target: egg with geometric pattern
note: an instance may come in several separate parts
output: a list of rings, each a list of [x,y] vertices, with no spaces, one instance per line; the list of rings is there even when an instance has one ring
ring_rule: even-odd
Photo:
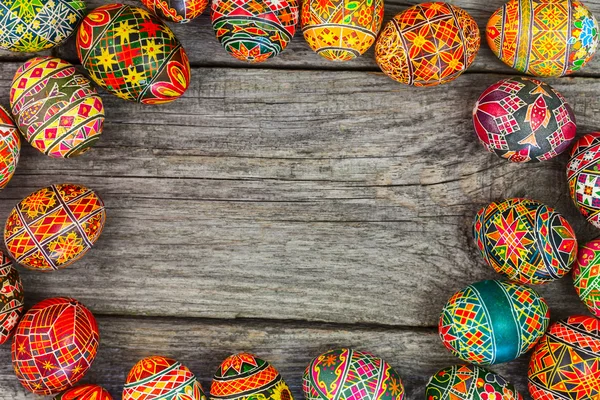
[[[571,150],[570,159],[567,165],[567,177],[570,196],[575,205],[586,220],[596,227],[600,229],[600,132],[594,132],[581,137],[576,141]]]
[[[16,261],[27,268],[40,271],[51,271],[66,267],[81,258],[97,241],[103,229],[106,217],[104,203],[96,193],[82,185],[70,184],[57,184],[39,190],[27,196],[13,208],[5,224],[4,239],[7,250]]]
[[[182,23],[187,23],[201,15],[208,5],[209,1],[207,0],[142,0],[142,3],[153,13],[160,18],[169,22]]]
[[[210,391],[210,396],[211,400],[239,400],[250,399],[293,400],[291,392],[289,388],[277,370],[268,362],[250,353],[239,353],[230,356],[223,361],[214,375]]]
[[[537,201],[521,198],[513,198],[497,202],[493,202],[479,210],[474,220],[473,229],[474,240],[484,259],[495,271],[505,276],[512,281],[527,284],[540,284],[562,278],[570,271],[577,255],[577,240],[573,229],[566,219],[553,209]]]
[[[298,0],[214,0],[211,4],[211,21],[216,37],[228,53],[235,58],[242,61],[253,63],[263,62],[281,53],[287,46],[294,36],[299,18],[299,9]]]
[[[508,382],[505,378],[489,370],[473,365],[454,365],[449,367],[441,369],[432,376],[427,384],[425,396],[427,400],[522,400],[522,396],[513,385]]]
[[[21,145],[19,132],[12,118],[5,108],[0,105],[0,189],[5,188],[15,172],[19,158]]]
[[[544,334],[549,324],[550,313],[547,303],[535,290],[523,285],[497,280],[487,280],[474,283],[455,293],[444,306],[439,321],[439,334],[443,344],[450,352],[463,361],[482,366],[508,362],[520,357],[532,348]]]
[[[73,65],[58,58],[48,57],[36,57],[27,61],[19,68],[14,76],[10,92],[10,106],[19,130],[33,147],[46,155],[56,158],[66,158],[78,156],[89,150],[98,140],[103,130],[104,116],[103,101],[89,80],[77,71]]]
[[[0,344],[6,343],[11,336],[21,316],[24,306],[24,294],[22,282],[18,271],[12,266],[12,261],[0,250]]]
[[[193,373],[184,365],[173,359],[161,356],[151,356],[140,360],[136,363],[127,376],[125,385],[123,389],[122,400],[206,400],[206,397],[199,382]]]
[[[575,138],[577,129],[575,115],[571,107],[563,96],[549,85],[537,79],[525,77],[514,77],[502,80],[490,86],[480,96],[473,110],[473,122],[476,134],[482,145],[490,152],[509,161],[518,163],[537,162],[552,159],[567,150]]]
[[[576,264],[573,270],[573,282],[576,290],[581,300],[595,317],[600,317],[600,240],[596,239],[589,242],[580,247]]]
[[[353,400],[358,399],[381,400],[402,400],[405,396],[405,390],[401,378],[392,366],[382,359],[370,353],[349,348],[341,348],[328,351],[318,356],[310,362],[305,371],[303,381],[303,392],[306,400]]]
[[[600,319],[589,316],[572,316],[554,323],[532,353],[528,371],[528,384],[530,394],[533,400],[595,400],[600,399]]]
[[[100,340],[97,322],[93,315],[83,304],[72,298],[59,298],[46,299],[35,305],[24,314],[16,329],[11,348],[14,371],[24,388],[38,395],[51,395],[60,393],[75,384],[83,378],[95,359]]]
[[[54,400],[113,400],[112,396],[108,392],[108,391],[100,386],[91,384],[85,384],[87,385],[82,385],[71,388],[60,394],[54,397]]]

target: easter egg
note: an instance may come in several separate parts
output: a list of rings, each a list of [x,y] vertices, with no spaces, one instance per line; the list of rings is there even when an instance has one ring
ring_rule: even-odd
[[[85,0],[11,0],[0,2],[0,48],[20,52],[37,52],[60,45],[72,34],[84,15],[86,10]]]
[[[496,56],[509,66],[521,72],[537,76],[556,77],[570,74],[582,68],[591,58],[595,52],[598,44],[598,24],[591,12],[578,0],[510,0],[493,14],[488,22],[486,30],[487,42]]]
[[[28,390],[39,395],[48,395],[60,393],[75,384],[82,379],[95,359],[99,343],[99,336],[98,327],[94,316],[84,305],[72,298],[50,298],[37,304],[24,314],[16,329],[12,344],[12,357],[14,370],[21,384]]]
[[[550,159],[567,150],[576,135],[576,126],[574,112],[563,96],[549,85],[536,79],[524,77],[515,77],[499,81],[485,90],[478,100],[473,111],[473,121],[475,130],[480,142],[488,151],[513,162],[536,162]]]
[[[595,316],[600,317],[600,240],[597,239],[589,242],[579,248],[577,261],[573,270],[573,279],[575,288],[581,300]]]
[[[277,370],[268,362],[249,353],[240,353],[232,355],[223,361],[214,375],[210,391],[210,399],[217,399],[240,400],[249,399],[294,400],[289,388]]]
[[[123,392],[122,400],[178,400],[182,399],[189,400],[207,400],[199,382],[191,371],[186,367],[177,361],[160,356],[151,356],[141,360],[132,368],[127,377]]]
[[[213,28],[217,38],[228,53],[239,60],[253,63],[262,62],[281,53],[293,38],[299,17],[298,0],[214,0],[211,4],[211,19]]]
[[[74,387],[68,390],[61,394],[54,397],[54,400],[113,400],[112,396],[105,389],[97,385],[87,384]]]
[[[12,262],[5,254],[0,251],[0,344],[7,342],[18,322],[23,310],[24,304],[24,293],[22,283],[18,271],[12,266]]]
[[[533,400],[593,400],[600,399],[600,320],[594,317],[582,316],[572,316],[564,320],[554,323],[532,353],[528,371],[529,391]]]
[[[0,106],[0,189],[4,189],[12,177],[16,169],[20,154],[20,149],[21,145],[18,130],[11,116],[4,107]]]
[[[440,2],[431,2],[416,5],[397,14],[383,29],[378,37],[375,49],[376,61],[382,71],[391,78],[403,84],[418,86],[433,86],[450,82],[458,77],[473,63],[480,46],[480,36],[479,29],[474,19],[464,10],[451,4]]]
[[[567,165],[567,176],[570,195],[575,205],[586,220],[598,228],[600,228],[600,132],[595,132],[584,136],[578,139],[571,150],[570,159]]]
[[[166,25],[142,8],[119,4],[109,4],[97,8],[89,13],[83,20],[77,33],[77,50],[80,61],[91,77],[97,84],[113,94],[123,99],[148,104],[168,103],[178,98],[188,89],[190,81],[190,67],[187,54],[174,34]]]
[[[513,198],[498,202],[493,202],[479,210],[473,223],[473,234],[475,242],[486,262],[498,272],[513,281],[528,284],[540,284],[561,278],[569,272],[577,256],[577,241],[574,231],[566,219],[551,208],[534,200],[519,198]]]
[[[501,376],[491,371],[477,366],[469,365],[453,365],[453,366],[442,369],[431,377],[426,387],[425,398],[429,400],[489,400],[493,399],[502,400],[522,400],[522,396],[518,392],[514,386],[508,382]]]
[[[90,149],[97,141],[102,133],[104,120],[104,109],[102,100],[89,80],[77,71],[73,65],[58,58],[48,57],[37,57],[29,60],[18,69],[13,79],[10,92],[10,104],[17,126],[28,142],[39,151],[51,157],[66,158],[80,155]]]
[[[74,184],[58,184],[38,190],[22,200],[10,213],[5,226],[4,237],[7,250],[16,261],[29,269],[47,271],[51,271],[68,266],[83,256],[94,244],[102,232],[105,221],[105,212],[104,203],[95,192],[83,186]]]
[[[444,306],[439,322],[439,332],[442,342],[450,352],[464,361],[478,365],[488,365],[512,361],[531,349],[543,335],[549,325],[549,309],[545,300],[533,289],[517,284],[495,280],[488,280],[475,283],[455,293]]]
[[[304,0],[302,3],[301,26],[305,40],[313,50],[326,59],[333,61],[349,61],[365,53],[374,43],[382,24],[384,15],[384,0],[330,0],[326,1],[316,0]]]
[[[209,2],[208,0],[142,0],[143,4],[158,17],[170,22],[181,23],[186,23],[201,15],[206,8]]]
[[[342,348],[325,352],[314,359],[306,368],[303,379],[303,389],[306,400],[353,400],[358,399],[381,400],[402,400],[406,394],[399,374],[385,361],[369,353],[346,348]]]

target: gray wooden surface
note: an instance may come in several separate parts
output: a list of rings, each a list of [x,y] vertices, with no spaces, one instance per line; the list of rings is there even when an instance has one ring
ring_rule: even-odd
[[[400,85],[379,73],[370,53],[348,64],[329,63],[311,51],[299,34],[281,56],[261,65],[246,65],[228,56],[214,38],[207,15],[189,25],[174,27],[194,65],[191,88],[182,99],[169,105],[151,107],[127,103],[103,92],[108,119],[103,137],[94,150],[75,160],[51,160],[24,144],[16,175],[0,196],[0,222],[20,199],[40,187],[63,182],[82,183],[98,191],[107,204],[108,223],[96,247],[74,266],[48,275],[21,270],[29,305],[50,296],[74,296],[96,314],[102,331],[99,358],[84,381],[105,385],[118,400],[128,369],[142,356],[157,354],[174,357],[188,365],[207,387],[220,361],[234,351],[253,351],[275,363],[300,400],[302,371],[311,358],[332,347],[351,346],[377,353],[395,366],[405,381],[409,399],[424,399],[424,385],[433,372],[458,361],[445,350],[438,339],[436,325],[440,309],[452,293],[474,281],[498,276],[483,262],[471,240],[471,221],[478,208],[493,200],[515,196],[529,196],[558,208],[576,228],[581,243],[598,236],[598,231],[586,223],[571,204],[565,184],[566,156],[541,164],[512,165],[486,152],[475,138],[470,119],[473,102],[486,87],[512,72],[492,55],[485,43],[472,69],[451,85],[418,90]],[[576,111],[580,135],[600,128],[600,57],[575,77],[546,80],[565,95]],[[568,278],[539,288],[550,303],[553,319],[585,312]],[[10,345],[0,346],[0,399],[34,399],[19,386],[10,363]],[[7,105],[11,78],[25,55],[4,52],[0,54],[0,103]],[[452,2],[470,11],[482,28],[501,0],[459,0]],[[526,395],[526,358],[492,368],[510,379]],[[387,3],[386,20],[415,1]],[[52,52],[76,62],[73,42]],[[600,0],[585,2],[599,16]],[[90,8],[105,2],[92,0]]]

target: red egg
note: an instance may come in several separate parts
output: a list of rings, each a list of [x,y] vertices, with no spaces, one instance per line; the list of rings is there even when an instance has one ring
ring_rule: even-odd
[[[93,315],[83,304],[72,298],[51,298],[34,305],[22,318],[16,329],[12,344],[12,354],[13,366],[18,379],[27,390],[39,395],[48,395],[60,393],[82,379],[94,360],[96,355],[99,343],[99,335],[97,323]]]
[[[22,283],[18,271],[12,265],[12,261],[5,254],[0,251],[0,344],[5,343],[9,338],[17,324],[23,310],[24,302],[24,296]]]
[[[89,385],[82,385],[69,389],[63,393],[54,397],[54,400],[113,400],[112,396],[103,388],[101,386],[88,384]]]

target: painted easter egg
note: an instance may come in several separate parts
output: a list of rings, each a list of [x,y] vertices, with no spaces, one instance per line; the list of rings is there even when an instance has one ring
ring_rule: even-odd
[[[77,50],[80,61],[97,84],[113,94],[123,99],[148,104],[167,103],[179,98],[188,88],[190,81],[190,67],[187,54],[174,34],[166,25],[142,8],[120,4],[109,4],[97,8],[89,13],[83,20],[77,33]]]
[[[20,52],[37,52],[60,45],[72,34],[85,14],[86,8],[85,0],[11,0],[0,2],[0,48]]]
[[[473,234],[475,242],[486,262],[498,272],[513,281],[528,284],[540,284],[561,278],[569,272],[577,257],[577,241],[574,231],[566,219],[551,208],[534,200],[519,198],[513,198],[498,202],[494,202],[479,210],[473,223]]]
[[[479,29],[474,19],[464,10],[451,4],[440,2],[431,2],[416,5],[397,14],[383,29],[378,37],[375,49],[375,59],[381,70],[391,78],[403,84],[418,86],[433,86],[450,82],[458,77],[473,63],[480,46],[480,36]]]
[[[314,51],[325,58],[332,61],[349,61],[365,53],[374,43],[382,24],[384,15],[384,0],[306,0],[302,2],[301,26],[305,40]]]
[[[567,165],[567,176],[570,195],[575,205],[586,220],[598,228],[600,228],[600,132],[594,132],[586,135],[578,139],[573,146],[570,156],[570,160]]]
[[[510,0],[493,14],[488,22],[486,31],[487,41],[494,54],[507,65],[521,72],[537,76],[556,77],[570,74],[580,69],[589,61],[596,51],[598,43],[598,23],[590,11],[579,0]]]
[[[211,2],[211,19],[213,28],[217,38],[229,54],[240,60],[255,63],[265,61],[270,58],[276,56],[284,50],[294,36],[299,16],[298,0],[216,0]]]
[[[50,298],[37,304],[24,314],[16,329],[12,344],[12,354],[13,366],[18,379],[27,390],[39,395],[50,395],[59,393],[75,384],[82,379],[95,359],[99,343],[99,336],[98,327],[94,316],[84,305],[72,298]]]
[[[152,12],[158,17],[170,22],[181,23],[186,23],[201,15],[206,8],[209,2],[208,0],[142,0],[142,3]]]
[[[369,353],[346,348],[326,351],[314,359],[306,368],[303,379],[303,389],[306,400],[353,400],[358,399],[381,400],[402,400],[406,394],[399,374],[385,361]]]
[[[89,80],[79,73],[73,65],[58,58],[48,57],[37,57],[29,60],[18,69],[13,79],[10,94],[10,104],[17,126],[28,142],[35,148],[46,155],[57,158],[66,158],[80,155],[90,149],[99,139],[103,129],[104,119],[104,109],[102,100]]]
[[[440,370],[431,377],[426,387],[425,398],[431,400],[522,400],[522,396],[518,392],[515,387],[498,374],[483,368],[471,365],[455,365]]]
[[[207,400],[199,382],[194,375],[188,368],[177,361],[160,356],[151,356],[141,360],[132,368],[127,377],[123,392],[122,400],[177,400],[181,399],[192,400]]]
[[[544,334],[549,324],[549,309],[545,300],[534,289],[518,284],[495,280],[487,280],[472,284],[454,294],[444,307],[439,322],[439,332],[442,342],[450,352],[464,361],[478,365],[488,365],[512,361],[531,349]]]
[[[513,162],[534,162],[548,160],[567,150],[576,135],[576,126],[574,112],[563,96],[549,85],[536,79],[524,77],[515,77],[499,81],[485,90],[478,100],[473,111],[473,121],[475,130],[480,142],[488,151]]]
[[[19,160],[21,144],[18,130],[12,118],[5,108],[0,105],[0,189],[5,188],[15,172],[18,161]]]
[[[600,320],[594,317],[582,316],[572,316],[567,319],[554,323],[532,353],[528,371],[529,385],[529,391],[533,400],[585,400],[600,399]]]
[[[18,271],[12,266],[12,262],[4,253],[0,251],[0,344],[7,342],[16,326],[23,311],[24,303],[24,293],[22,283]]]
[[[232,355],[223,361],[214,375],[210,391],[210,398],[222,400],[265,399],[280,400],[293,400],[291,392],[289,388],[277,370],[268,362],[249,353],[241,353]]]
[[[87,384],[74,387],[69,389],[63,393],[54,397],[54,400],[113,400],[112,396],[108,392],[108,391],[100,386],[91,384]]]
[[[600,317],[600,240],[597,239],[589,242],[579,248],[577,260],[573,269],[573,279],[575,288],[581,300],[595,316]]]
[[[105,212],[104,203],[95,192],[83,186],[74,184],[58,184],[38,190],[22,200],[10,213],[5,226],[4,237],[6,248],[15,260],[29,269],[45,271],[51,271],[68,266],[83,256],[97,240],[103,229],[105,221]]]

